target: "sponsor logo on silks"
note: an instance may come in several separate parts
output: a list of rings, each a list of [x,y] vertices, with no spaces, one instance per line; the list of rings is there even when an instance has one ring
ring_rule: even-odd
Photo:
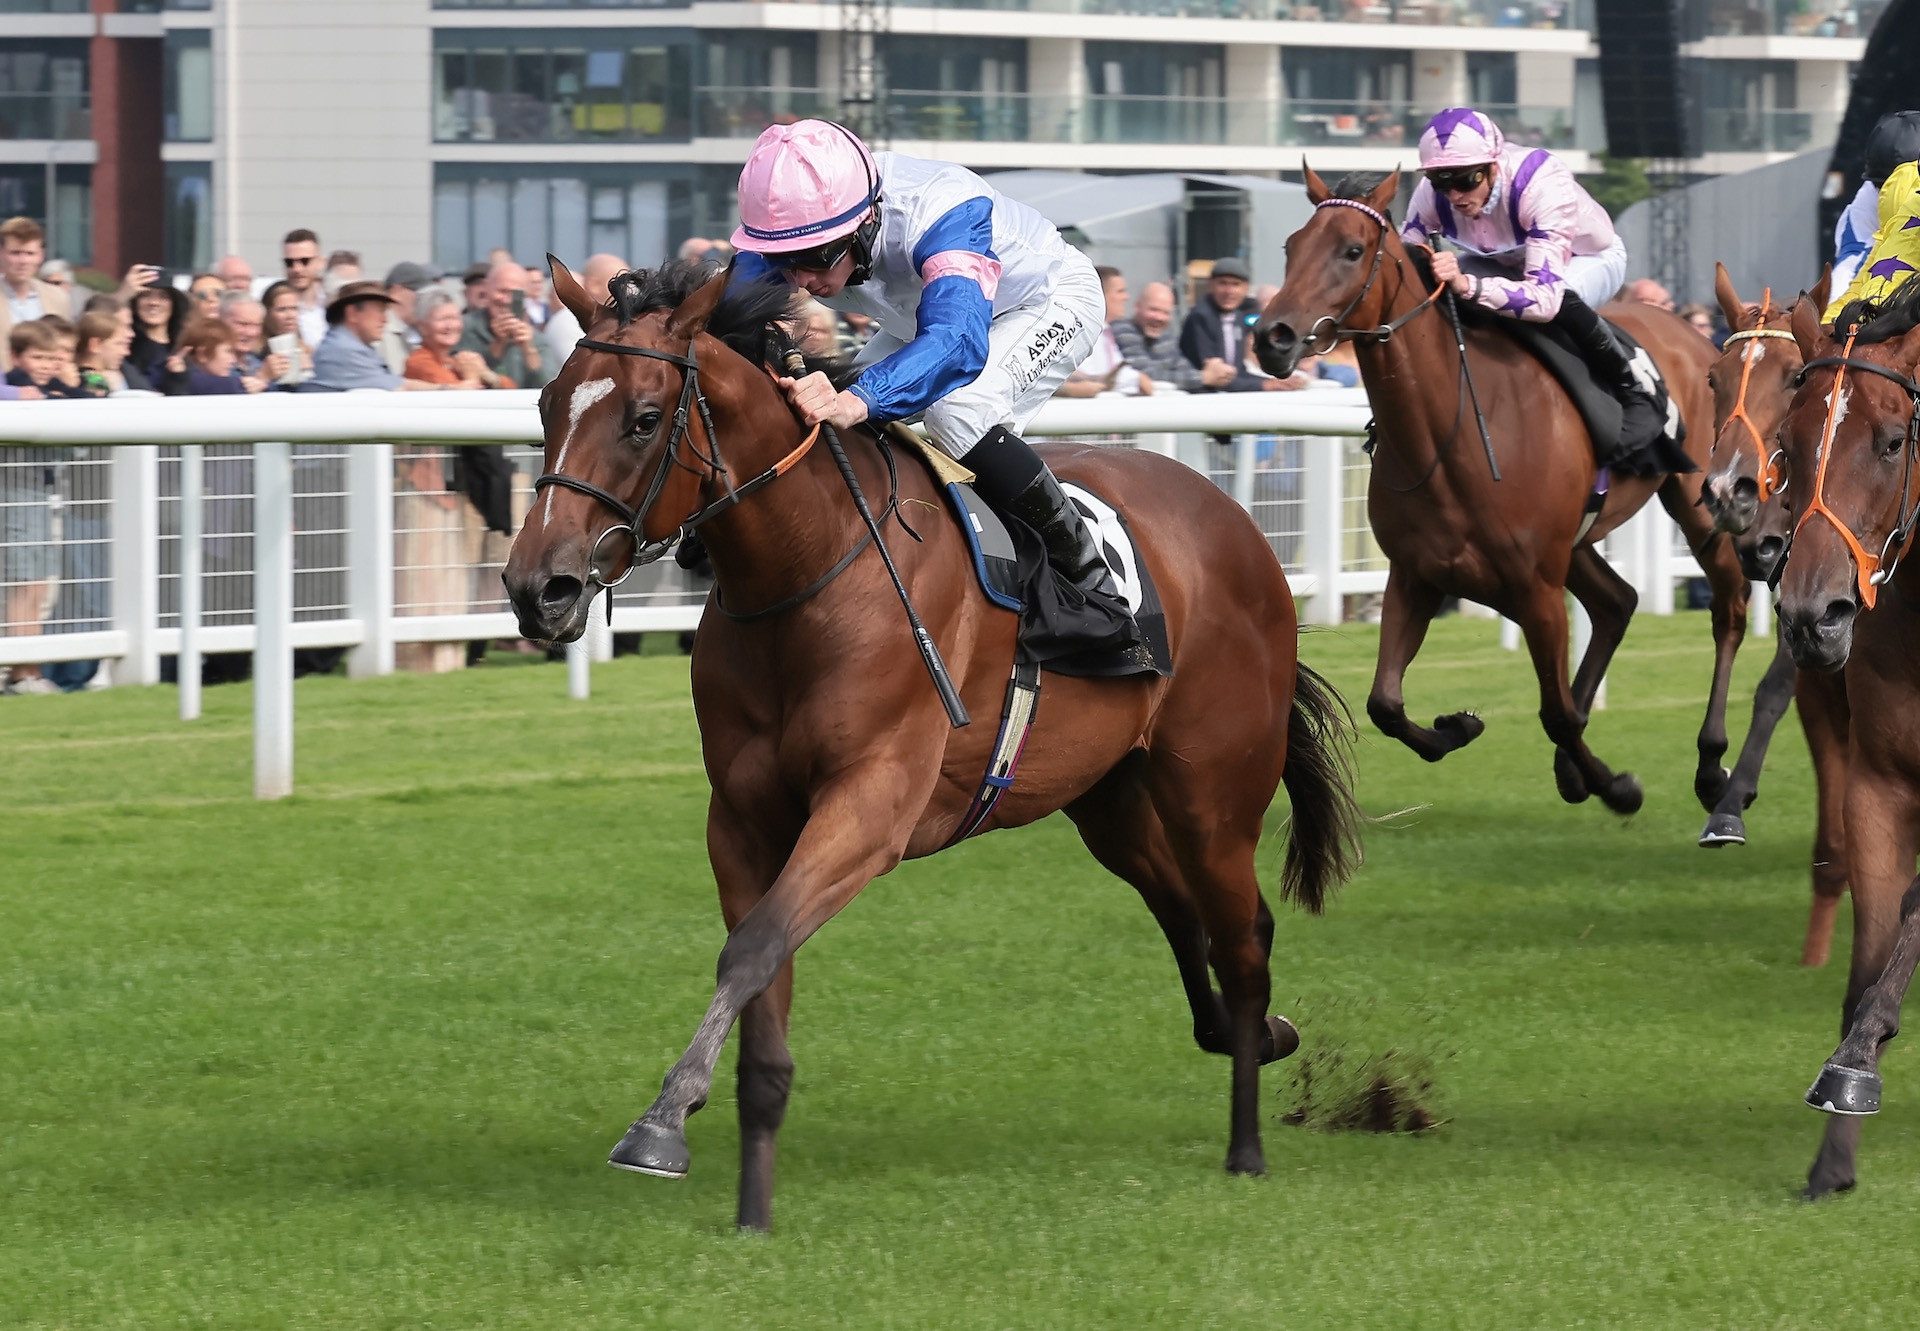
[[[1036,330],[1024,347],[1027,363],[1010,371],[1016,392],[1025,392],[1048,366],[1052,364],[1069,347],[1073,335],[1072,330],[1064,321],[1057,321]]]
[[[1141,574],[1134,546],[1116,510],[1097,496],[1079,486],[1062,482],[1062,489],[1081,514],[1104,561],[1112,572],[1118,591],[1134,615],[1142,614],[1145,599]]]

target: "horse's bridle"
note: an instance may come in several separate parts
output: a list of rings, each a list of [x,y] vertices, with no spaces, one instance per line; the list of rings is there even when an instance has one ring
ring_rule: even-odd
[[[1764,353],[1757,347],[1751,354],[1743,354],[1743,366],[1735,405],[1725,424],[1737,421],[1744,426],[1751,439],[1755,455],[1759,503],[1765,503],[1771,495],[1786,490],[1789,480],[1782,464],[1783,450],[1776,448],[1771,456],[1767,454],[1763,437],[1747,411],[1746,400],[1752,369]],[[1785,329],[1770,329],[1763,326],[1771,315],[1771,287],[1765,289],[1756,328],[1730,334],[1722,345],[1723,350],[1741,342],[1774,339],[1794,340],[1792,333]]]
[[[1315,211],[1329,207],[1344,207],[1358,211],[1376,223],[1379,229],[1374,244],[1374,256],[1366,279],[1359,291],[1337,315],[1322,316],[1309,330],[1303,350],[1308,354],[1324,354],[1341,340],[1376,344],[1386,344],[1399,329],[1432,306],[1449,288],[1444,281],[1412,309],[1398,318],[1370,329],[1352,329],[1345,326],[1345,319],[1367,298],[1383,267],[1386,234],[1392,227],[1386,216],[1366,203],[1354,199],[1327,198],[1315,205]],[[1331,339],[1323,349],[1315,350],[1324,327]],[[1397,259],[1396,264],[1404,274],[1404,259]]]
[[[1796,378],[1796,384],[1802,384],[1810,370],[1830,366],[1838,368],[1829,399],[1811,500],[1794,528],[1794,536],[1818,512],[1838,531],[1855,561],[1857,583],[1864,609],[1874,608],[1878,588],[1892,578],[1920,516],[1920,498],[1914,495],[1915,450],[1920,448],[1920,383],[1898,371],[1851,356],[1855,334],[1849,333],[1840,356],[1823,357],[1807,362]],[[1912,405],[1902,443],[1903,469],[1899,517],[1877,556],[1869,554],[1853,531],[1824,502],[1824,481],[1839,420],[1840,391],[1849,368],[1865,371],[1893,381],[1906,392]]]
[[[587,558],[587,580],[594,586],[611,589],[623,583],[638,567],[658,561],[683,537],[785,473],[803,458],[821,434],[816,424],[793,451],[738,487],[732,486],[727,467],[718,454],[717,440],[706,398],[699,386],[696,344],[690,340],[686,356],[643,347],[584,338],[576,345],[590,350],[654,359],[680,366],[685,373],[668,440],[641,504],[636,509],[597,485],[557,472],[543,474],[534,481],[535,494],[548,485],[566,488],[594,499],[620,516],[621,523],[603,530],[593,541]],[[651,543],[644,537],[644,524],[676,465],[694,474],[727,480],[728,492],[680,522],[671,536]],[[629,535],[635,551],[628,571],[609,583],[601,576],[599,559],[604,541],[619,534]],[[704,453],[691,437],[691,411],[697,410],[708,442]],[[678,455],[683,439],[706,473],[688,465]]]

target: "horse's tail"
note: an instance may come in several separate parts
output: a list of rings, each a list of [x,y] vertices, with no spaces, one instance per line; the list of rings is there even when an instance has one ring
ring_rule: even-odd
[[[1324,678],[1302,663],[1298,667],[1283,778],[1292,806],[1289,844],[1285,856],[1281,893],[1312,913],[1320,912],[1332,890],[1350,878],[1362,860],[1360,829],[1366,819],[1354,796],[1355,776],[1351,749],[1354,736],[1353,716],[1343,699]]]

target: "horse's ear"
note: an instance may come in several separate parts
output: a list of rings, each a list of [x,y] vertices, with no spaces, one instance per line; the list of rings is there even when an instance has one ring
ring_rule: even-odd
[[[1331,196],[1331,190],[1311,167],[1303,156],[1302,164],[1304,181],[1309,202],[1317,206]]]
[[[563,305],[576,319],[583,330],[592,322],[593,306],[578,279],[565,264],[551,253],[547,253],[547,258],[554,293]]]
[[[1793,308],[1790,324],[1791,331],[1802,354],[1803,360],[1813,360],[1820,353],[1824,339],[1824,334],[1820,321],[1820,310],[1809,297],[1803,294]]]
[[[1375,211],[1384,215],[1389,214],[1400,189],[1400,170],[1396,167],[1368,195],[1367,202]]]
[[[706,328],[707,324],[726,292],[732,271],[731,265],[717,273],[685,299],[669,316],[667,329],[670,334],[690,341]]]
[[[1737,292],[1723,263],[1717,261],[1715,267],[1715,295],[1730,329],[1740,332],[1749,317],[1749,311]]]
[[[1821,277],[1808,294],[1823,311],[1830,302],[1831,296],[1832,266],[1829,262],[1823,268]]]

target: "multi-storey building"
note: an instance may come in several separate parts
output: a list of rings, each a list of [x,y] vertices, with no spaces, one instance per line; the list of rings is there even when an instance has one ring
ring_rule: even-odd
[[[686,235],[721,231],[747,144],[772,119],[837,110],[843,70],[839,4],[796,0],[122,0],[0,0],[0,212],[53,213],[61,250],[118,265],[130,240],[158,227],[170,265],[189,266],[227,248],[264,258],[295,224],[366,252],[369,265],[425,255],[451,268],[504,244],[516,253],[661,255]],[[1605,146],[1587,0],[898,0],[880,42],[886,73],[884,121],[891,146],[978,167],[1291,174],[1305,155],[1324,173],[1411,164],[1419,126],[1434,107],[1466,100],[1491,111],[1517,138],[1558,148],[1582,171]],[[1683,0],[1701,152],[1690,169],[1711,174],[1764,163],[1830,142],[1879,0]],[[128,120],[160,127],[163,191],[128,190],[141,145]],[[122,137],[110,143],[100,113],[109,100]],[[146,123],[127,110],[159,95]]]

